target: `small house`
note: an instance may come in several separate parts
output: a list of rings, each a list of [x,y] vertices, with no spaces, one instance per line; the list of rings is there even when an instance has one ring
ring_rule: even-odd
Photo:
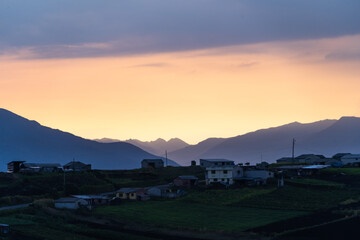
[[[64,171],[70,171],[83,172],[90,171],[91,169],[91,164],[86,164],[79,161],[73,161],[68,163],[63,166]]]
[[[72,197],[68,197],[66,198],[61,198],[54,201],[55,205],[55,208],[64,209],[77,209],[81,207],[90,207],[88,201],[87,201],[83,199]]]
[[[178,187],[191,187],[196,186],[198,182],[198,178],[194,176],[180,176],[173,180],[174,185]]]
[[[122,188],[117,191],[116,192],[116,197],[125,200],[139,200],[143,201],[148,200],[150,199],[150,195],[149,197],[148,193],[147,189],[143,188]]]
[[[161,159],[144,159],[143,161],[142,159],[141,166],[143,168],[163,168],[164,166],[164,161]]]

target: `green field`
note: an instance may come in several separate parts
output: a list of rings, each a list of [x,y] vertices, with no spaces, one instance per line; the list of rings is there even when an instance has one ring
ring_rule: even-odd
[[[119,206],[109,206],[96,208],[93,214],[110,217],[120,220],[135,222],[145,224],[181,229],[191,229],[204,231],[207,230],[216,230],[220,231],[237,232],[264,225],[274,222],[306,214],[308,212],[281,210],[259,209],[238,207],[234,206],[226,206],[210,205],[195,203],[190,203],[183,201],[178,201],[159,201],[137,202],[129,202]]]
[[[294,183],[302,185],[314,186],[321,187],[329,187],[344,188],[345,186],[345,184],[337,182],[325,180],[320,179],[308,178],[299,178],[295,179],[287,179],[286,178],[285,183]]]

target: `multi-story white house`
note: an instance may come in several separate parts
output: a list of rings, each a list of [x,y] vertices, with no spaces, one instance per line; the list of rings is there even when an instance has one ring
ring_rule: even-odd
[[[207,185],[216,182],[220,182],[232,185],[234,182],[233,183],[234,178],[243,176],[244,175],[243,168],[239,166],[234,166],[228,165],[230,166],[220,166],[210,167],[206,168],[206,172],[205,176]]]
[[[207,185],[218,182],[231,185],[235,183],[235,181],[257,181],[265,184],[267,179],[274,177],[274,173],[267,170],[262,170],[250,168],[245,168],[238,165],[232,166],[222,166],[210,167],[206,168],[206,172],[205,177]]]

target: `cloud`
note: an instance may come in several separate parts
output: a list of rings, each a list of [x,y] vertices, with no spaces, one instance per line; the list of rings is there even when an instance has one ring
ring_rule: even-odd
[[[112,56],[190,50],[274,41],[281,41],[335,37],[340,36],[360,33],[360,2],[356,0],[325,0],[311,1],[295,0],[291,1],[285,0],[254,0],[229,0],[225,2],[220,0],[202,0],[192,1],[174,0],[170,1],[154,0],[104,0],[55,0],[51,1],[33,0],[1,0],[0,5],[0,51],[4,52],[13,49],[30,49],[34,58],[62,58]]]
[[[238,65],[237,66],[237,67],[242,68],[246,68],[251,67],[260,63],[256,62],[250,62],[248,63],[242,63]]]

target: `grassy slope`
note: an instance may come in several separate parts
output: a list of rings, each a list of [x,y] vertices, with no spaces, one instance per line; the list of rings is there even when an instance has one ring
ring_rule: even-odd
[[[36,240],[40,239],[53,240],[69,240],[73,239],[80,240],[101,240],[105,239],[112,240],[124,239],[131,240],[154,240],[153,238],[134,235],[115,231],[100,229],[96,229],[82,224],[70,223],[67,218],[57,217],[53,217],[38,209],[29,208],[25,209],[13,210],[0,213],[0,222],[10,224],[11,228],[11,234],[7,239],[20,239],[25,240],[29,239]]]

